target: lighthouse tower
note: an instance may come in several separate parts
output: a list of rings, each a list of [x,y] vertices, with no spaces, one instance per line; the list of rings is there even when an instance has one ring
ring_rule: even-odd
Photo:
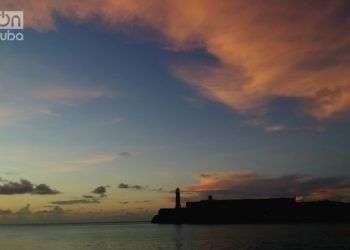
[[[175,208],[177,209],[181,208],[180,195],[180,189],[178,188],[176,188],[175,194],[176,192],[176,197],[175,201],[176,205]]]

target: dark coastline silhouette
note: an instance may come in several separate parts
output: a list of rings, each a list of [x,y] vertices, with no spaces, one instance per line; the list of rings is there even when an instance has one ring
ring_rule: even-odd
[[[182,208],[180,202],[180,190],[176,188],[175,208],[163,208],[159,210],[158,214],[153,217],[152,223],[165,224],[217,224],[262,223],[313,223],[318,222],[337,223],[350,222],[350,203],[331,201],[298,202],[293,198],[248,199],[216,200],[209,196],[208,199],[196,202],[187,202],[186,207]]]

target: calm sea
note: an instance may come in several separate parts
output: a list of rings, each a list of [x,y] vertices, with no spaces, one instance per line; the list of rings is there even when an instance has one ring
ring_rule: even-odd
[[[206,226],[184,225],[180,226],[170,225],[155,225],[144,223],[129,223],[127,224],[100,224],[50,225],[0,226],[0,249],[9,250],[37,250],[41,249],[50,250],[75,250],[84,249],[93,250],[116,249],[140,249],[144,250],[151,249],[232,249],[264,249],[268,250],[279,249],[322,249],[326,250],[337,249],[350,249],[350,225],[305,224],[301,225],[239,225],[217,226]]]

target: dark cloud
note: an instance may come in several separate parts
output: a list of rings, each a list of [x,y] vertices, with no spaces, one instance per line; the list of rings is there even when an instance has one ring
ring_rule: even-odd
[[[34,189],[32,193],[34,194],[45,195],[50,195],[57,194],[60,192],[58,191],[53,189],[47,185],[45,184],[40,184],[38,185],[34,188]]]
[[[96,198],[94,196],[90,195],[83,195],[82,197],[86,199],[91,199]]]
[[[51,202],[51,204],[56,205],[69,205],[86,204],[97,204],[101,202],[97,199],[75,199],[73,200],[60,200]]]
[[[0,185],[0,194],[3,195],[27,194],[44,195],[52,195],[57,194],[60,192],[58,191],[53,189],[47,185],[46,184],[42,184],[36,185],[36,186],[29,181],[24,179],[22,179],[18,182],[9,181],[2,179],[1,180],[4,184]]]
[[[134,203],[149,203],[152,201],[150,200],[141,200],[137,201],[131,201]],[[119,201],[121,202],[117,202],[122,205],[126,205],[132,202],[126,201]]]
[[[34,189],[33,185],[30,181],[22,179],[18,182],[8,182],[2,185],[0,185],[0,194],[6,195],[21,194],[32,193]]]
[[[126,157],[130,157],[132,154],[129,152],[125,152],[127,151],[123,152],[122,152],[118,154],[119,156]]]
[[[188,190],[192,192],[197,192],[201,195],[213,194],[220,198],[245,198],[278,197],[302,197],[307,200],[333,199],[334,200],[348,200],[350,197],[350,177],[343,176],[337,177],[316,177],[300,175],[287,175],[274,177],[262,176],[252,172],[227,172],[223,173],[203,174],[199,176],[200,182],[198,185],[191,186]]]
[[[155,192],[166,193],[170,192],[169,190],[165,190],[162,188],[154,188],[147,186],[137,185],[133,185],[124,183],[120,183],[118,186],[119,189],[129,189],[139,191],[148,191]]]
[[[96,194],[102,196],[100,197],[106,196],[107,188],[107,186],[99,186],[93,190],[92,193]]]
[[[125,189],[129,188],[129,185],[124,183],[120,183],[118,187],[118,188]]]
[[[142,190],[146,189],[148,188],[140,185],[131,185],[123,183],[120,183],[118,186],[118,188],[123,189],[127,189]]]
[[[145,187],[138,185],[134,185],[130,187],[137,190],[139,190],[145,189]]]

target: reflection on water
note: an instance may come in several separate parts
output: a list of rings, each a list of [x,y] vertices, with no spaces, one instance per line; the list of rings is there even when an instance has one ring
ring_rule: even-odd
[[[264,249],[268,250],[281,249],[350,249],[350,225],[307,224],[303,225],[240,225],[212,226],[168,225],[158,225],[134,223],[127,224],[97,224],[30,226],[0,226],[0,249],[13,250],[36,250],[40,249],[61,250],[73,250],[85,249],[89,250],[122,249],[140,249],[144,250],[151,249],[240,249],[246,250],[255,249]]]
[[[176,249],[182,249],[182,244],[183,240],[182,235],[182,225],[176,225],[174,226],[175,228],[175,245]]]

